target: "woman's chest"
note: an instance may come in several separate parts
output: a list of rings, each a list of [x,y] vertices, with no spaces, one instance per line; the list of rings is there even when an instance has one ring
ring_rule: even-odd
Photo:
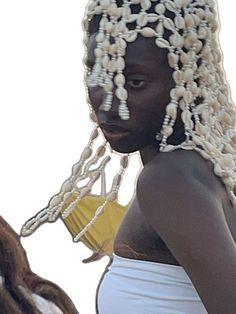
[[[157,262],[171,264],[175,265],[179,265],[178,263],[162,240],[154,231],[150,225],[146,220],[142,212],[139,207],[138,203],[135,198],[125,217],[120,227],[115,240],[114,249],[115,254],[124,257],[134,259],[138,259]]]

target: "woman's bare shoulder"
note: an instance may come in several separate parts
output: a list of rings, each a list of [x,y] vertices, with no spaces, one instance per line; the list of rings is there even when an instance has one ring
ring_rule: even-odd
[[[223,184],[219,178],[214,173],[214,167],[212,162],[206,160],[200,156],[200,154],[194,151],[179,150],[169,153],[161,153],[156,156],[148,163],[144,167],[138,179],[138,188],[146,186],[152,187],[154,188],[160,185],[166,185],[172,183],[170,182],[177,183],[179,187],[187,181],[190,185],[197,182],[205,186],[209,193],[213,193],[218,197],[225,197],[225,190]]]
[[[236,302],[232,287],[236,288],[236,274],[235,270],[236,258],[236,247],[225,218],[222,203],[222,196],[225,192],[220,181],[214,174],[212,166],[194,152],[178,152],[161,154],[144,167],[137,183],[137,199],[147,221],[166,244],[178,262],[184,267],[194,284],[209,313],[232,313],[227,309],[236,310]]]

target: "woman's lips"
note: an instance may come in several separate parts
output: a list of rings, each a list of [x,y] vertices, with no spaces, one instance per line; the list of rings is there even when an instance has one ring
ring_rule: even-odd
[[[116,124],[102,123],[101,122],[101,127],[103,132],[105,136],[108,140],[109,141],[118,140],[122,138],[128,134],[130,133],[130,131]]]

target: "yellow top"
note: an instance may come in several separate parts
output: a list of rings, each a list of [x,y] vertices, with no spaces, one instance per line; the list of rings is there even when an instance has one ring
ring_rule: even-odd
[[[93,251],[93,255],[89,258],[83,261],[88,262],[100,259],[102,256],[106,255],[111,256],[113,252],[114,240],[117,232],[125,214],[127,210],[128,206],[123,206],[119,204],[115,201],[114,201],[107,204],[103,214],[97,218],[97,219],[94,223],[82,237],[81,240],[87,247]],[[105,202],[106,198],[101,196],[93,195],[88,195],[80,200],[70,215],[63,221],[67,228],[74,238],[89,222],[93,217],[97,208]],[[74,193],[65,204],[61,212],[63,212],[68,205],[75,200],[78,194]]]

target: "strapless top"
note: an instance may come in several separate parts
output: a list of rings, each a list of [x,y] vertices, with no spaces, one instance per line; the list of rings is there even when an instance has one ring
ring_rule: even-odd
[[[208,314],[197,292],[183,267],[179,266],[139,260],[130,259],[114,255],[114,259],[103,279],[100,285],[97,296],[97,306],[99,314],[160,314]]]

